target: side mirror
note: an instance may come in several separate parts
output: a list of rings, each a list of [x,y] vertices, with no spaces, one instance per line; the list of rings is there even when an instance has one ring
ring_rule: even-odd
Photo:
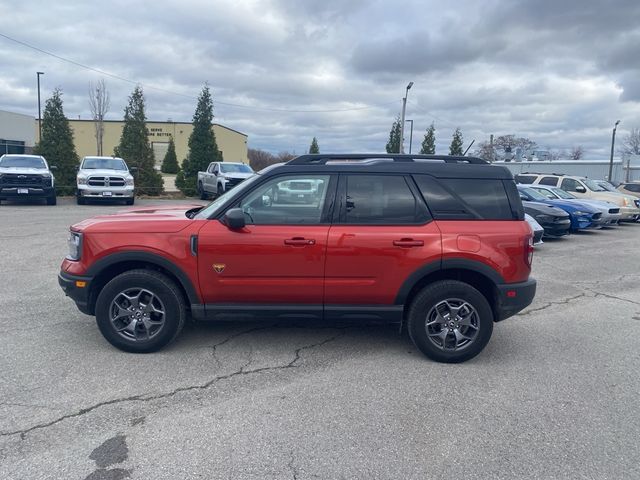
[[[54,165],[50,165],[49,168],[49,170],[57,170],[58,168],[58,167]]]
[[[263,195],[262,198],[262,205],[266,207],[270,207],[272,205],[272,201],[270,196],[266,195]]]
[[[580,185],[577,186],[575,191],[581,193],[586,193],[586,188]]]
[[[241,229],[245,227],[245,214],[241,208],[232,208],[226,212],[223,218],[225,223],[228,228],[233,229]]]
[[[138,168],[134,166],[133,167],[129,167],[129,171],[132,173],[136,173],[138,170]]]

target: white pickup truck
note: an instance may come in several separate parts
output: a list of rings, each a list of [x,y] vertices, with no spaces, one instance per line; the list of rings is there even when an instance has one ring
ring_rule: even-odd
[[[209,195],[218,196],[237,185],[247,178],[255,174],[251,167],[243,163],[223,162],[211,162],[205,172],[198,172],[197,185],[197,189],[201,199],[206,199]]]

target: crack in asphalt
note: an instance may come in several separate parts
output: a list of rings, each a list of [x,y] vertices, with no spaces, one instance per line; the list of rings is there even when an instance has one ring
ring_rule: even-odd
[[[294,464],[295,462],[294,452],[290,450],[290,460],[287,466],[290,470],[294,480],[297,480],[298,478],[299,473],[297,468]]]
[[[560,305],[565,305],[574,300],[588,296],[584,293],[558,301],[548,303],[540,307],[534,309],[528,310],[524,313],[520,313],[519,316],[525,316],[545,310],[553,306]]]
[[[621,301],[630,303],[636,305],[640,305],[640,302],[635,301],[624,298],[609,294],[604,293],[589,289],[587,289],[587,290],[595,295],[595,297],[599,297],[600,296]]]
[[[16,435],[20,435],[21,440],[25,439],[27,434],[33,431],[50,427],[59,423],[65,420],[82,416],[95,410],[102,407],[120,403],[136,401],[145,402],[173,397],[179,393],[200,390],[205,390],[220,381],[227,380],[240,375],[248,375],[278,370],[282,370],[299,367],[295,364],[301,359],[301,352],[307,350],[319,347],[331,342],[346,334],[345,330],[322,341],[304,346],[299,348],[294,351],[294,357],[288,364],[256,368],[251,370],[244,370],[248,364],[243,365],[239,370],[225,375],[217,376],[203,384],[176,388],[170,392],[154,395],[150,395],[141,394],[104,401],[88,407],[83,408],[74,413],[68,414],[46,423],[36,425],[26,429],[4,432],[0,432],[0,437],[4,437]]]

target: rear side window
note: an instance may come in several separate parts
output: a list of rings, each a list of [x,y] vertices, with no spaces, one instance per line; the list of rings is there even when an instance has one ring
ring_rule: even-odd
[[[429,217],[423,203],[415,197],[404,176],[378,175],[346,175],[346,199],[343,222],[349,224],[421,224],[426,222]]]
[[[545,176],[540,179],[538,183],[542,185],[556,186],[557,184],[557,178],[555,177]]]
[[[443,178],[435,179],[426,175],[416,175],[415,179],[435,219],[474,219],[497,220],[511,220],[517,217],[517,213],[513,210],[502,180],[492,179],[451,179]]]
[[[518,183],[523,184],[531,184],[535,181],[536,177],[537,176],[525,175],[515,175],[515,179]]]

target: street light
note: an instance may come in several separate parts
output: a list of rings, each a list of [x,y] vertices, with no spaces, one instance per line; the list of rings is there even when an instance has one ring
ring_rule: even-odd
[[[399,153],[404,153],[404,126],[405,120],[406,104],[408,93],[412,86],[413,86],[413,82],[409,82],[408,86],[407,84],[405,95],[403,99],[403,104],[401,120],[401,129],[400,144]]]
[[[410,122],[411,125],[410,130],[410,137],[409,154],[413,153],[412,152],[412,140],[413,124],[413,120],[411,119],[409,119],[404,122]]]
[[[612,140],[611,147],[610,160],[609,167],[608,180],[611,184],[612,178],[613,161],[614,151],[615,137],[618,124],[621,122],[618,119],[615,123],[612,134]]]
[[[41,116],[41,109],[40,88],[40,75],[44,75],[44,72],[36,72],[37,73],[37,77],[38,99],[38,114],[39,136],[38,141],[40,144],[42,135]]]

